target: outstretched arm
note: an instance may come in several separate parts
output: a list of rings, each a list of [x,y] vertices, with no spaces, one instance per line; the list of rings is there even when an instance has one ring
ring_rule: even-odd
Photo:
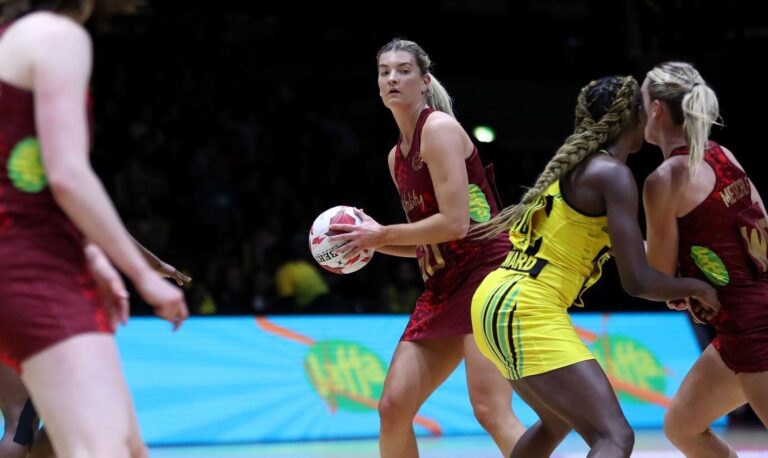
[[[133,237],[131,236],[132,239],[144,258],[150,266],[153,269],[163,277],[172,279],[180,286],[190,282],[191,278],[181,272],[175,267],[161,260],[157,256],[142,245]]]
[[[609,233],[611,237],[613,253],[618,269],[622,285],[626,292],[631,295],[651,300],[661,301],[691,297],[698,299],[709,311],[710,316],[720,309],[714,288],[702,281],[691,278],[676,278],[660,272],[649,265],[647,259],[637,218],[638,206],[638,194],[636,182],[629,168],[622,164],[610,164],[601,171],[601,179],[602,193],[607,207]],[[652,246],[649,239],[649,251]]]

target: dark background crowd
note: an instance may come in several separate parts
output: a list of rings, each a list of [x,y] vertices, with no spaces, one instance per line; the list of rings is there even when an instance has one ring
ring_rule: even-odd
[[[312,221],[323,210],[342,203],[362,208],[383,224],[404,222],[404,215],[386,164],[386,155],[397,139],[396,124],[378,96],[375,55],[380,47],[395,36],[413,40],[422,45],[436,64],[434,72],[454,98],[457,118],[468,129],[485,124],[497,132],[494,143],[477,143],[484,161],[494,163],[503,203],[515,203],[572,128],[573,109],[579,88],[596,77],[628,73],[641,80],[652,66],[665,60],[685,60],[694,64],[719,95],[725,127],[713,130],[713,137],[732,149],[765,196],[768,182],[759,163],[768,148],[768,92],[768,19],[760,13],[762,1],[602,0],[438,1],[347,6],[328,2],[306,4],[219,3],[212,5],[170,1],[149,1],[133,15],[115,18],[108,24],[90,23],[95,42],[93,93],[95,116],[93,163],[135,239],[194,278],[186,290],[192,314],[315,313],[408,313],[422,285],[416,261],[376,254],[370,264],[356,273],[341,276],[320,270],[309,255],[306,238]],[[603,280],[587,294],[588,310],[662,310],[664,305],[635,299],[623,294],[613,263],[608,263]],[[309,277],[322,300],[299,301],[276,280],[283,266],[303,261],[305,269],[293,277]],[[662,159],[659,149],[648,144],[629,161],[639,184]],[[150,313],[134,296],[135,313]]]

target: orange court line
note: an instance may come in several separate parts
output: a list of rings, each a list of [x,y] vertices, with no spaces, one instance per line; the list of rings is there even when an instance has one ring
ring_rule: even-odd
[[[277,325],[265,318],[256,316],[256,322],[259,327],[265,331],[275,334],[281,337],[307,345],[314,345],[315,341],[309,337],[302,335],[291,330]]]
[[[440,426],[437,422],[421,416],[417,415],[414,419],[414,423],[418,424],[422,426],[428,430],[433,436],[442,436],[442,430]]]
[[[671,400],[667,397],[661,394],[641,388],[608,375],[608,379],[615,390],[625,392],[642,400],[665,408],[669,407]]]
[[[592,343],[598,339],[598,334],[583,328],[577,326],[573,326],[578,336],[584,340],[588,343]]]
[[[616,391],[622,391],[647,402],[658,405],[665,408],[669,407],[671,401],[670,398],[656,392],[639,387],[627,382],[622,381],[607,373],[608,378],[611,384]],[[592,343],[598,339],[599,335],[591,331],[574,326],[577,334],[581,338],[588,343]],[[610,367],[611,361],[611,356],[606,342],[606,348],[604,349],[606,361],[606,365]],[[605,323],[610,316],[606,313],[603,318]]]

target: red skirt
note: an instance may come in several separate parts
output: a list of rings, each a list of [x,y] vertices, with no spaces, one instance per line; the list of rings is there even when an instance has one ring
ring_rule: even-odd
[[[726,365],[736,373],[750,373],[768,371],[768,282],[762,280],[746,285],[740,285],[730,286],[718,289],[718,295],[722,305],[721,311],[711,322],[715,327],[717,335],[712,344],[717,349]]]
[[[499,267],[509,252],[510,244],[505,233],[484,243],[478,252],[461,264],[448,265],[425,283],[426,289],[418,298],[405,330],[400,340],[410,341],[472,334],[471,311],[472,298],[477,288],[487,275]]]
[[[712,342],[713,347],[717,349],[723,361],[727,367],[737,373],[752,373],[768,371],[768,334],[756,334],[754,335],[735,336],[729,335],[718,335]]]
[[[0,361],[17,371],[24,360],[53,345],[79,334],[95,332],[114,333],[113,329],[94,279],[88,270],[82,248],[75,243],[54,239],[34,242],[0,240]]]

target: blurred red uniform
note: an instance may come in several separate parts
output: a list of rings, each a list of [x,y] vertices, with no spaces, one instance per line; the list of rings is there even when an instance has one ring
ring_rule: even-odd
[[[0,360],[17,370],[21,361],[46,348],[69,337],[86,332],[113,332],[94,281],[87,268],[84,252],[84,237],[57,205],[48,187],[41,159],[39,142],[36,137],[33,94],[0,80],[0,188]],[[0,29],[0,39],[9,25],[5,24]]]

